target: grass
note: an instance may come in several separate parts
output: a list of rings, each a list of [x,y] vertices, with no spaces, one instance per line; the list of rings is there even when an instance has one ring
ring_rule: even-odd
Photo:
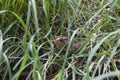
[[[101,79],[110,80],[120,80],[120,59],[119,61],[120,53],[120,49],[119,51],[120,45],[120,16],[119,17],[120,9],[120,0],[95,0],[97,1],[89,0],[50,0],[10,0],[6,1],[4,0],[0,0],[0,63],[0,80],[7,80],[8,78],[11,80],[22,80],[20,79],[27,80],[103,80]],[[55,45],[54,42],[55,37],[60,35],[67,36],[68,40],[65,45],[59,46]],[[77,51],[72,51],[71,47],[74,41],[74,40],[83,42]]]

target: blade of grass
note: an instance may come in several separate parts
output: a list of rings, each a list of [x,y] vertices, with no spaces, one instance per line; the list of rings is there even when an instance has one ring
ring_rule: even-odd
[[[41,68],[42,70],[41,66],[42,66],[39,60],[39,57],[36,49],[34,43],[33,44],[33,53],[35,54],[34,58],[35,62],[34,60],[33,71],[33,79],[36,80],[38,79],[36,74],[36,71],[38,71],[40,75],[38,77],[41,76],[42,80],[43,79],[42,74]]]
[[[112,32],[101,40],[92,50],[89,54],[90,54],[87,60],[87,63],[85,69],[86,67],[87,75],[89,75],[89,66],[93,57],[94,56],[96,52],[106,39],[107,39],[111,36],[119,33],[120,31],[120,29],[117,30],[113,32]],[[87,76],[86,75],[86,77],[87,77]]]
[[[17,80],[17,77],[21,75],[19,74],[26,68],[31,65],[32,65],[33,61],[30,62],[25,65],[26,66],[19,68],[22,70],[20,70],[13,76],[12,80]],[[22,58],[24,59],[24,55]]]
[[[28,10],[27,14],[26,25],[29,26],[29,24],[31,16],[31,1],[29,0],[28,5]]]
[[[108,72],[110,73],[103,74],[92,79],[93,80],[104,80],[102,79],[106,78],[110,77],[108,78],[113,77],[119,75],[120,75],[120,71],[114,71],[112,72]]]
[[[47,34],[47,32],[48,32],[50,28],[49,17],[49,10],[50,4],[49,0],[43,0],[43,8],[45,16],[45,24],[46,30],[45,28]]]
[[[5,54],[3,54],[4,58],[6,61],[6,62],[8,69],[9,75],[9,79],[12,80],[12,74],[10,64],[8,58]]]
[[[75,35],[80,28],[77,28],[73,33],[70,39],[69,41],[68,39],[68,44],[67,49],[65,55],[64,62],[63,63],[61,75],[61,79],[59,80],[63,80],[63,75],[66,64],[67,58],[69,53],[70,47],[73,41]]]
[[[4,43],[3,38],[2,31],[0,29],[0,62],[2,62],[2,55],[3,45],[3,41]],[[1,67],[1,66],[0,65],[0,67]]]
[[[17,21],[15,21],[11,23],[4,32],[3,34],[5,35],[13,26],[16,22]]]
[[[31,4],[33,9],[34,18],[35,22],[35,26],[37,33],[38,38],[40,35],[38,32],[39,28],[38,20],[38,16],[37,11],[36,4],[35,0],[31,0]]]
[[[26,49],[26,47],[27,35],[30,36],[30,32],[28,31],[28,27],[24,22],[15,12],[7,10],[2,10],[1,12],[0,10],[0,14],[5,13],[10,13],[14,15],[20,22],[25,30],[25,33],[23,39],[24,44],[23,44]]]

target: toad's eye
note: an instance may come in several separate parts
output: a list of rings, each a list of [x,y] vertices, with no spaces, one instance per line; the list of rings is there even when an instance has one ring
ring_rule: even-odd
[[[58,41],[63,42],[64,42],[63,38],[62,38]]]

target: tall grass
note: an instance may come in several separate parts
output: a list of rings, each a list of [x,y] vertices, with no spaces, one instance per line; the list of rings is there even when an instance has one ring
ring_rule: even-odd
[[[90,80],[105,79],[112,80],[116,79],[120,80],[120,73],[119,69],[120,65],[119,59],[120,35],[120,28],[119,30],[120,22],[119,17],[120,9],[120,0],[113,0],[109,1],[103,0],[95,0],[97,1],[89,0],[50,0],[0,0],[0,63],[0,79],[5,80],[9,78],[9,80],[48,80]],[[54,44],[54,40],[56,36],[60,36],[60,35],[68,37],[68,41],[64,45],[60,47]],[[73,51],[71,47],[74,41],[81,41],[82,43],[78,50]]]

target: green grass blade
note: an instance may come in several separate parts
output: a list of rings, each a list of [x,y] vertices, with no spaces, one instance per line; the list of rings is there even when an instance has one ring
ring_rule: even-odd
[[[8,69],[9,75],[9,79],[12,80],[12,73],[10,65],[8,58],[5,54],[3,54],[4,58],[6,61],[6,62]]]
[[[108,78],[113,77],[119,75],[120,75],[120,71],[115,71],[111,72],[98,76],[91,80],[104,80],[102,79],[107,78],[110,77]]]
[[[62,68],[61,80],[63,80],[63,77],[62,79],[64,71],[66,64],[67,58],[69,53],[70,47],[73,41],[74,37],[76,33],[80,28],[79,28],[75,30],[70,39],[68,43],[67,50],[66,51],[64,60]]]

